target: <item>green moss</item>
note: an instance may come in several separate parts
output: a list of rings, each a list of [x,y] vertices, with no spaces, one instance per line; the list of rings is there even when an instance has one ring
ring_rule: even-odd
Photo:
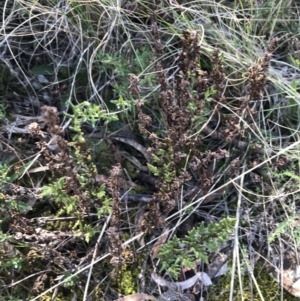
[[[126,296],[127,295],[133,294],[137,292],[136,290],[138,278],[140,271],[140,265],[144,260],[145,255],[141,254],[133,260],[131,251],[126,251],[122,254],[127,263],[121,264],[114,272],[111,277],[112,281],[112,286],[117,288],[118,292]]]
[[[238,277],[236,274],[235,278],[233,292],[233,300],[238,301],[259,301],[263,300],[268,301],[270,300],[277,301],[287,301],[300,300],[288,293],[287,291],[283,290],[283,296],[281,296],[281,286],[277,282],[271,275],[266,268],[262,268],[261,266],[257,266],[254,271],[254,276],[259,288],[259,290],[256,287],[253,280],[251,284],[251,275],[246,272],[242,276],[242,293],[241,291]],[[208,296],[206,300],[209,301],[217,300],[220,301],[229,301],[230,291],[231,273],[227,273],[226,276],[221,277],[220,282],[210,288]],[[260,292],[264,299],[261,298],[259,292]]]
[[[136,286],[137,274],[133,266],[125,263],[121,265],[120,265],[112,276],[112,285],[117,287],[119,293],[124,295],[128,295],[136,293],[136,289],[135,291]]]

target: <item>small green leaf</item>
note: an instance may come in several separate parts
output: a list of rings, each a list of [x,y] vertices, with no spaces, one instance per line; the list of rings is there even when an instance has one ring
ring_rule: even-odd
[[[158,151],[158,155],[163,156],[164,156],[166,152],[165,151],[164,149],[159,149]]]
[[[296,90],[297,86],[297,83],[295,79],[294,79],[291,84],[291,88],[294,90]]]
[[[153,161],[156,163],[160,162],[161,160],[159,157],[154,154],[152,154]]]
[[[148,168],[150,172],[154,174],[156,176],[160,175],[159,174],[159,171],[157,167],[152,165],[149,163],[147,163]]]
[[[50,75],[54,73],[54,66],[50,65],[39,65],[41,66],[36,66],[31,69],[30,72],[31,74],[36,75]]]

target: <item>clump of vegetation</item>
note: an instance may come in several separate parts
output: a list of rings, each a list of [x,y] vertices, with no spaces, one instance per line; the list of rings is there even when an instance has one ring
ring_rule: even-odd
[[[293,296],[286,291],[283,290],[266,268],[264,268],[258,264],[252,274],[253,279],[251,279],[251,275],[249,272],[245,271],[241,277],[243,281],[240,281],[238,276],[236,276],[233,287],[230,286],[231,281],[231,277],[230,273],[219,280],[221,281],[215,285],[211,290],[209,294],[208,300],[217,300],[224,301],[229,299],[231,291],[234,292],[233,296],[236,301],[244,300],[253,300],[257,301],[274,299],[275,300],[280,300],[281,297],[283,300],[288,301],[298,300],[298,297]]]
[[[138,292],[155,294],[155,283],[148,281],[152,270],[157,268],[162,277],[171,277],[175,282],[187,277],[190,270],[207,272],[224,246],[233,250],[228,266],[236,275],[235,287],[230,285],[229,272],[207,290],[206,300],[228,299],[238,287],[252,288],[247,272],[239,267],[247,266],[249,257],[258,267],[262,260],[254,259],[255,254],[268,263],[266,272],[250,274],[257,288],[273,286],[280,300],[289,297],[267,275],[289,252],[298,250],[299,181],[298,132],[299,124],[298,65],[297,3],[293,1],[219,1],[168,2],[164,1],[113,1],[107,2],[65,1],[57,3],[46,0],[38,2],[3,2],[1,9],[1,49],[0,122],[0,195],[1,247],[0,258],[1,294],[8,300],[88,299],[110,300]],[[240,300],[268,300],[276,294],[263,290],[244,290]],[[246,247],[250,250],[245,257],[239,255]],[[296,294],[295,289],[284,288],[290,293]]]
[[[227,218],[222,220],[216,224],[212,223],[206,226],[202,223],[200,226],[189,231],[182,241],[175,237],[164,245],[161,249],[158,256],[162,263],[162,269],[167,271],[175,277],[180,273],[182,266],[189,268],[194,268],[195,262],[197,260],[202,263],[209,264],[208,254],[219,252],[219,247],[225,244],[233,230],[235,222],[234,219]]]

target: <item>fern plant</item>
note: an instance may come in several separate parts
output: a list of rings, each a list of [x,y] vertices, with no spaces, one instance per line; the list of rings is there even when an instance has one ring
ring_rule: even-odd
[[[108,114],[97,105],[85,101],[76,105],[70,103],[73,112],[64,114],[71,119],[71,124],[70,128],[74,133],[72,141],[68,142],[62,138],[61,143],[66,154],[62,159],[58,157],[56,166],[59,166],[58,174],[60,178],[54,178],[49,185],[42,185],[40,197],[51,197],[55,202],[59,209],[56,216],[68,215],[66,216],[74,215],[77,219],[71,230],[78,230],[78,235],[84,235],[86,241],[89,242],[91,238],[95,235],[96,231],[91,225],[86,224],[84,217],[86,213],[96,209],[99,218],[105,214],[109,214],[111,210],[111,200],[106,194],[105,185],[95,185],[94,179],[97,174],[97,169],[92,160],[81,126],[84,123],[89,123],[94,127],[99,120],[103,120],[108,123],[118,119],[116,114]]]
[[[62,204],[62,208],[58,214],[59,215],[61,215],[65,213],[70,214],[78,204],[78,200],[76,197],[70,196],[69,196],[65,190],[65,177],[62,177],[56,181],[54,181],[50,184],[48,185],[44,185],[41,189],[40,197],[47,197],[51,196],[51,198],[55,199],[56,203],[58,204]]]
[[[284,235],[293,241],[294,241],[297,246],[299,246],[300,244],[300,227],[298,223],[298,217],[296,216],[291,216],[280,223],[271,235],[270,235],[268,239],[270,243],[274,242],[276,238],[278,238],[282,235]]]
[[[191,229],[186,236],[182,239],[175,237],[163,246],[160,250],[158,257],[162,262],[161,271],[165,270],[173,276],[177,276],[183,266],[193,268],[195,260],[199,260],[203,263],[208,263],[208,259],[209,253],[218,251],[220,246],[227,241],[234,228],[235,223],[235,219],[227,217],[221,220],[217,223],[211,223],[206,226],[203,222],[196,228]]]

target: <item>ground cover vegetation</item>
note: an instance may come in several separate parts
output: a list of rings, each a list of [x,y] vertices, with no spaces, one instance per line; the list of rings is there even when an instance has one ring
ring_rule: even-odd
[[[135,300],[296,300],[300,295],[298,252],[300,240],[299,216],[300,178],[299,174],[300,74],[299,1],[243,0],[237,1],[95,0],[81,1],[23,0],[1,1],[0,60],[0,300]]]

